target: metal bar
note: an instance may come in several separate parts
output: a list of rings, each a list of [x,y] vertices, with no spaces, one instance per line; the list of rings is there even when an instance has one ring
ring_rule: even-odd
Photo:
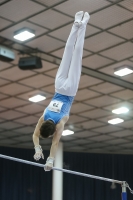
[[[120,184],[121,184],[124,182],[116,180],[102,177],[92,175],[78,172],[64,169],[62,169],[54,167],[51,169],[63,172],[72,174],[82,176],[96,179],[105,181],[112,182]],[[43,169],[45,165],[29,161],[16,158],[7,156],[5,155],[0,154],[0,157],[6,159],[15,161],[23,163],[32,165],[40,167],[43,167]]]

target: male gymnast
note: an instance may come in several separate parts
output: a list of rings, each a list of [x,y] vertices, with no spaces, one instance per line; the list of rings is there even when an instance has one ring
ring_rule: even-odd
[[[44,169],[47,171],[51,170],[54,164],[54,161],[60,139],[65,125],[69,118],[70,109],[77,91],[80,79],[82,67],[82,59],[84,40],[85,36],[86,26],[91,16],[86,12],[81,11],[75,14],[75,20],[66,44],[62,60],[56,75],[55,82],[55,93],[50,103],[46,108],[43,114],[39,119],[33,134],[33,140],[35,151],[34,159],[37,161],[41,158],[44,159],[43,151],[39,143],[39,137],[46,138],[53,137],[49,156],[47,159]]]

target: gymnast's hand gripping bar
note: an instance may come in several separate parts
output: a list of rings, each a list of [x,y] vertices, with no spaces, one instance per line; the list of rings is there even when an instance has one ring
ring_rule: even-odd
[[[88,174],[78,172],[64,169],[53,167],[52,170],[55,170],[63,172],[72,174],[82,176],[96,179],[105,181],[109,182],[118,183],[116,184],[121,184],[122,188],[122,194],[124,194],[122,198],[122,200],[126,200],[126,194],[125,196],[126,191],[126,187],[128,187],[131,193],[133,194],[133,192],[129,186],[125,181],[122,181],[111,179],[98,176],[96,176]],[[29,161],[25,160],[12,157],[0,154],[0,157],[6,159],[15,161],[23,163],[32,165],[40,167],[43,167],[43,169],[45,165]]]

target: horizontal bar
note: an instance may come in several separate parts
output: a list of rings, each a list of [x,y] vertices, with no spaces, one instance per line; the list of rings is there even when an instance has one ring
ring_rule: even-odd
[[[63,172],[72,174],[82,176],[96,179],[105,181],[112,182],[120,184],[124,183],[122,181],[114,180],[115,179],[110,179],[102,177],[92,175],[78,172],[64,169],[54,167],[51,169]],[[32,165],[40,167],[43,167],[43,169],[45,165],[29,161],[16,158],[7,156],[5,155],[0,154],[0,157],[6,159],[15,161],[23,163]]]

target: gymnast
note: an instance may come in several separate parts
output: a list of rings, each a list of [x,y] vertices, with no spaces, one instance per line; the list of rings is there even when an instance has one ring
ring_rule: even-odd
[[[46,172],[52,169],[54,164],[54,161],[60,139],[65,125],[69,118],[70,109],[77,91],[80,79],[82,67],[82,59],[84,40],[85,36],[86,26],[89,20],[90,16],[87,12],[79,11],[75,16],[75,20],[66,44],[62,60],[56,75],[55,82],[55,93],[50,103],[44,111],[43,115],[39,119],[33,134],[33,140],[35,151],[34,159],[37,161],[41,158],[44,159],[43,151],[39,143],[39,137],[44,138],[53,137],[49,156],[46,161],[45,167],[44,168]]]

